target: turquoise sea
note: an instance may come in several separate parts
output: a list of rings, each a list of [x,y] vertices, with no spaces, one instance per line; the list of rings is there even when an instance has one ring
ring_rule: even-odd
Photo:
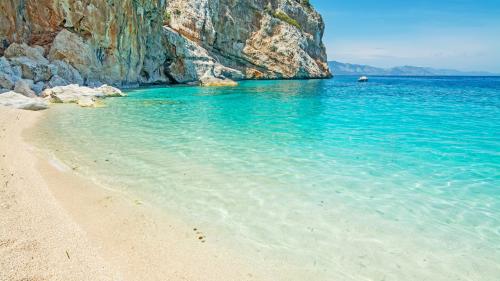
[[[369,83],[356,83],[357,77],[337,77],[329,80],[289,81],[247,81],[234,88],[170,87],[130,90],[127,98],[107,99],[105,108],[87,109],[71,106],[54,106],[37,132],[39,145],[51,151],[63,162],[99,182],[132,194],[207,231],[207,242],[225,245],[254,262],[272,269],[274,280],[453,280],[500,281],[500,78],[470,77],[432,77],[426,78],[372,77]]]

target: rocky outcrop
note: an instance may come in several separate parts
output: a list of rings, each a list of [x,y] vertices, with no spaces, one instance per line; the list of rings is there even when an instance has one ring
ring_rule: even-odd
[[[52,83],[58,83],[62,85],[51,85],[52,87],[65,85],[72,84],[76,84],[83,85],[84,81],[80,73],[70,64],[64,61],[58,60],[53,60],[51,63],[53,67],[52,70],[54,76],[51,79]],[[53,82],[57,80],[59,82]]]
[[[20,67],[15,67],[11,66],[10,62],[4,57],[0,57],[0,88],[4,88],[5,89],[10,90],[14,88],[16,82],[20,79],[21,79],[21,71]]]
[[[0,88],[11,90],[29,97],[39,95],[44,89],[73,84],[83,85],[85,83],[79,71],[66,61],[56,60],[49,61],[44,55],[44,49],[39,46],[29,46],[23,42],[22,44],[12,43],[4,52],[5,57],[0,57]],[[94,84],[100,85],[100,82],[94,82]]]
[[[228,82],[243,79],[306,78],[322,78],[330,76],[322,39],[324,25],[320,15],[305,0],[252,0],[244,1],[222,0],[10,0],[0,2],[0,55],[5,55],[0,64],[7,62],[8,67],[0,69],[0,88],[11,90],[19,79],[32,80],[35,94],[43,81],[45,88],[73,84],[96,86],[108,84],[124,87],[148,84],[187,83],[214,80]]]
[[[230,78],[237,80],[245,78],[242,72],[226,67],[216,61],[209,53],[206,49],[187,38],[182,36],[176,31],[168,27],[164,27],[164,35],[166,39],[166,44],[168,52],[173,55],[167,69],[170,77],[170,79],[178,83],[202,82],[202,80],[212,79],[227,80]]]
[[[31,89],[34,87],[34,83],[33,80],[31,80],[21,79],[17,81],[14,87],[14,92],[19,93],[27,97],[36,97],[36,93]]]
[[[26,43],[31,46],[36,45],[43,47],[50,60],[62,60],[67,62],[79,71],[85,81],[85,84],[110,83],[122,85],[168,81],[162,69],[166,56],[162,43],[161,33],[163,20],[164,0],[81,0],[12,0],[0,2],[0,46],[0,53],[10,44],[15,42]]]

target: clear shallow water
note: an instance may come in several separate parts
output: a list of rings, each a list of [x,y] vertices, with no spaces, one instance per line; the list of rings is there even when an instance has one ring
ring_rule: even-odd
[[[271,267],[275,280],[500,280],[500,78],[372,78],[370,83],[358,84],[355,77],[338,77],[332,80],[244,82],[237,88],[210,88],[182,87],[141,89],[129,92],[129,97],[106,100],[107,108],[89,110],[68,106],[53,107],[37,133],[40,146],[47,148],[69,165],[105,184],[133,193],[209,232],[207,241],[228,245],[256,263]]]

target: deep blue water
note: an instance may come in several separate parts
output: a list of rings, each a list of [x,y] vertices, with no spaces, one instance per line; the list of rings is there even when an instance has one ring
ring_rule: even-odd
[[[53,107],[39,133],[43,140],[40,145],[51,150],[66,163],[79,166],[82,173],[93,176],[104,184],[126,190],[190,221],[213,231],[219,242],[260,263],[272,267],[279,280],[500,280],[500,78],[464,77],[371,77],[370,83],[356,83],[357,77],[346,77],[328,80],[243,82],[235,88],[172,87],[137,89],[129,92],[129,97],[106,100],[107,107],[93,110],[65,106]]]

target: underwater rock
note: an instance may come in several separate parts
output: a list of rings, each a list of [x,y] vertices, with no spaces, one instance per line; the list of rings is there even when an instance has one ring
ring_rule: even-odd
[[[225,87],[238,86],[238,83],[230,79],[223,79],[212,77],[205,77],[201,79],[201,86],[208,87]]]

